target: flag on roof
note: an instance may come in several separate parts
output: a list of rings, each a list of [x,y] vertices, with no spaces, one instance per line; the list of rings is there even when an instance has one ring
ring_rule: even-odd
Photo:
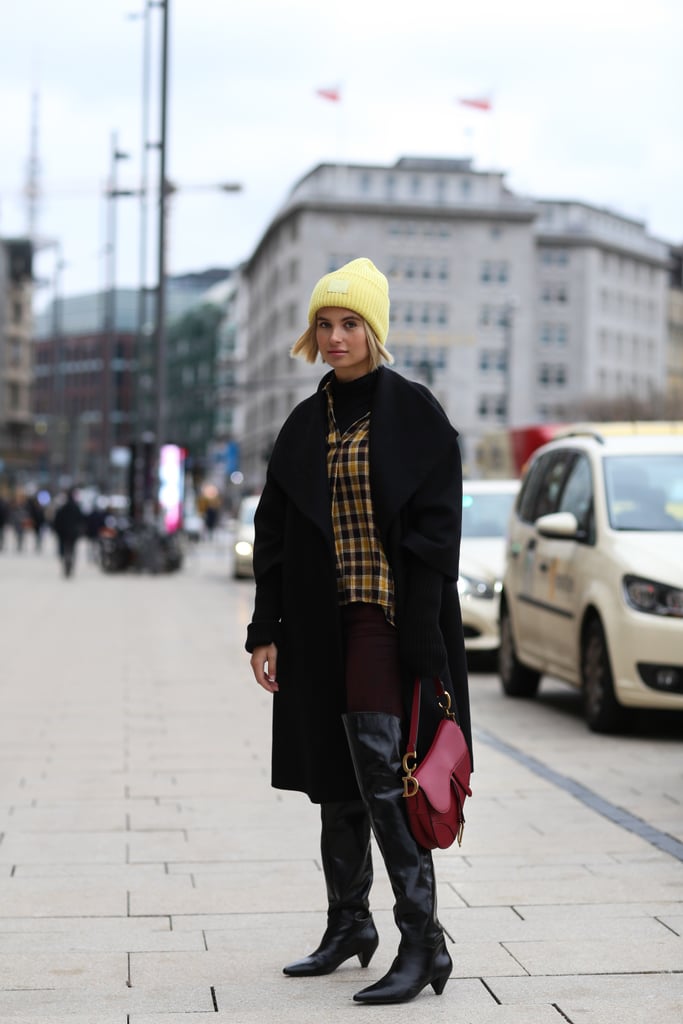
[[[469,98],[459,98],[459,104],[482,111],[490,111],[492,108],[492,102],[486,97],[473,97]]]
[[[316,95],[331,102],[339,102],[341,99],[341,90],[337,87],[329,87],[327,88],[320,88],[316,90]]]

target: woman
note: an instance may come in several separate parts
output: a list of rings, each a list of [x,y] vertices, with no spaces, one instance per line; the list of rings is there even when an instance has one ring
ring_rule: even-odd
[[[389,323],[388,283],[369,259],[360,258],[323,277],[314,288],[309,307],[309,327],[291,350],[312,364],[319,355],[330,368],[315,394],[297,406],[284,424],[270,458],[265,486],[255,517],[255,605],[246,643],[256,681],[274,696],[272,779],[274,787],[302,791],[321,807],[321,851],[328,898],[327,928],[316,952],[283,968],[288,976],[325,975],[355,955],[366,968],[380,941],[368,907],[372,876],[370,829],[381,850],[395,897],[394,917],[401,935],[398,953],[386,977],[353,996],[362,1003],[399,1003],[413,998],[428,984],[440,995],[453,967],[436,914],[436,888],[431,854],[413,840],[402,803],[401,762],[415,677],[441,676],[450,693],[464,732],[471,747],[466,667],[457,588],[462,483],[457,434],[428,390],[381,365],[393,361],[385,347]],[[421,749],[425,751],[436,723],[421,725]]]

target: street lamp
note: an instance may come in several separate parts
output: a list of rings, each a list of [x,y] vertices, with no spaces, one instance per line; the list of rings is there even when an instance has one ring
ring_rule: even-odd
[[[112,358],[116,343],[116,272],[117,238],[116,201],[121,196],[133,195],[131,191],[118,189],[118,165],[120,161],[128,159],[129,155],[118,148],[118,135],[114,132],[111,137],[111,148],[109,180],[106,192],[107,202],[106,286],[102,351],[102,387],[101,478],[102,484],[108,491],[110,479],[110,455],[113,444],[112,417]]]

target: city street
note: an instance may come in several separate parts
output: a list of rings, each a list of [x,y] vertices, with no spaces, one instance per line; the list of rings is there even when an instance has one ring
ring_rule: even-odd
[[[197,1019],[238,1024],[306,1024],[363,1019],[460,1024],[679,1024],[683,1018],[683,722],[646,716],[624,737],[601,737],[587,732],[576,693],[545,681],[535,703],[503,699],[496,676],[477,671],[471,677],[476,762],[463,845],[436,855],[440,918],[452,941],[453,975],[441,998],[428,989],[406,1008],[358,1007],[351,995],[387,971],[399,940],[391,912],[392,895],[378,854],[372,904],[382,943],[367,970],[350,960],[331,976],[296,980],[283,976],[282,965],[316,947],[324,928],[325,892],[320,869],[318,811],[300,794],[276,792],[269,787],[270,697],[253,682],[243,645],[253,594],[252,582],[232,580],[229,536],[223,532],[190,548],[182,572],[171,575],[104,575],[80,546],[74,579],[62,579],[51,536],[37,554],[29,536],[20,554],[8,534],[0,561],[0,1024],[179,1024]]]

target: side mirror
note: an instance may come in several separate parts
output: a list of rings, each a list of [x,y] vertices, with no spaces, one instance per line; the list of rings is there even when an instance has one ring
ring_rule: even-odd
[[[545,537],[561,539],[578,539],[579,533],[579,524],[574,514],[569,512],[559,512],[542,516],[537,519],[535,523],[535,527],[540,535]]]

